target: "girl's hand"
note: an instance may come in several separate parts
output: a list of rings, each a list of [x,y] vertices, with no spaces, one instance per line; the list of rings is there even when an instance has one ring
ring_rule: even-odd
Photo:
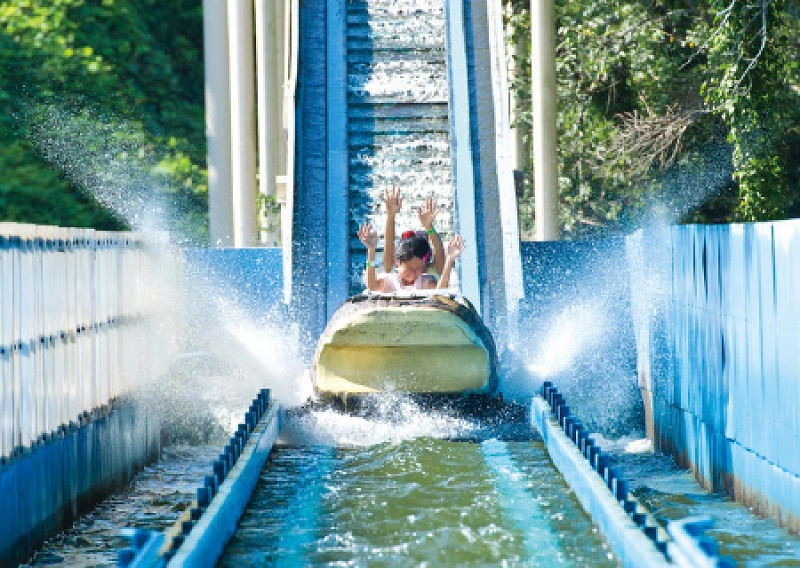
[[[378,239],[378,235],[371,223],[365,222],[359,227],[358,237],[361,242],[367,249],[371,249],[373,250],[377,248]]]
[[[421,225],[427,230],[432,230],[435,218],[439,211],[436,202],[435,198],[427,198],[422,206],[418,210],[418,215]]]
[[[448,259],[453,260],[457,259],[462,253],[466,246],[461,235],[457,235],[452,239],[448,243],[446,254]]]
[[[400,188],[392,185],[391,189],[384,189],[383,195],[379,197],[383,202],[386,208],[387,215],[391,216],[399,213],[402,206],[402,199],[400,196]]]

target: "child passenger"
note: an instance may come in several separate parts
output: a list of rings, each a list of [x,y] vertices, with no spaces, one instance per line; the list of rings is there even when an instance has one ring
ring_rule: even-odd
[[[433,224],[438,211],[434,198],[428,198],[418,210],[418,218],[425,231],[405,231],[400,238],[406,239],[412,236],[419,236],[429,241],[433,248],[432,258],[429,257],[425,272],[432,273],[436,276],[441,275],[444,267],[445,255],[441,238],[435,230]],[[389,273],[393,268],[395,256],[394,252],[395,244],[395,223],[396,215],[400,212],[403,200],[400,196],[400,189],[392,185],[391,189],[385,189],[381,198],[386,208],[386,219],[383,267],[385,272]]]
[[[401,241],[394,254],[396,270],[378,275],[376,268],[375,259],[378,240],[377,232],[370,223],[365,223],[360,226],[358,237],[367,249],[367,288],[371,291],[389,293],[404,290],[431,289],[446,289],[449,285],[450,276],[454,262],[464,250],[465,245],[460,235],[456,235],[448,244],[446,255],[438,283],[435,276],[424,272],[430,258],[431,249],[427,239],[415,235]]]

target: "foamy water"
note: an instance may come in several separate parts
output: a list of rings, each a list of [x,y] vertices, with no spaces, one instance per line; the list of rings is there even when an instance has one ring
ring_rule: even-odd
[[[385,443],[393,443],[420,438],[432,438],[439,439],[468,437],[478,431],[478,425],[463,418],[444,413],[422,409],[411,401],[403,397],[391,396],[382,401],[382,407],[377,408],[369,417],[356,416],[333,411],[311,411],[290,416],[285,422],[281,434],[280,442],[287,445],[300,446],[362,447]]]

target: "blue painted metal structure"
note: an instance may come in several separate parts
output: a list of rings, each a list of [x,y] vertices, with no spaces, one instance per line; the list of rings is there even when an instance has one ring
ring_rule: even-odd
[[[445,3],[447,14],[448,67],[450,90],[451,136],[450,141],[456,191],[456,207],[458,219],[458,229],[467,240],[476,244],[466,249],[460,259],[460,278],[462,294],[471,299],[479,314],[482,313],[482,302],[479,252],[481,248],[478,231],[476,213],[478,201],[473,159],[472,134],[472,123],[474,119],[471,109],[470,101],[467,34],[463,0],[450,0]]]
[[[149,325],[153,302],[143,292],[142,284],[148,274],[157,274],[161,283],[171,285],[178,272],[165,236],[0,223],[0,511],[0,567],[24,561],[45,539],[70,526],[77,517],[132,479],[135,472],[158,458],[160,446],[160,418],[155,410],[129,400],[135,387],[166,370],[169,350],[162,347]]]
[[[328,264],[326,288],[326,322],[349,294],[349,201],[348,197],[349,181],[348,167],[349,153],[348,141],[347,66],[347,6],[345,0],[327,0],[327,90],[328,120],[327,125],[328,163],[327,212],[327,248]]]
[[[493,37],[494,18],[500,18],[487,3],[466,2],[462,0],[447,0],[448,26],[448,65],[450,70],[452,141],[458,211],[459,230],[475,247],[474,253],[462,263],[463,285],[472,287],[465,295],[479,302],[481,315],[499,337],[505,339],[505,318],[513,312],[523,292],[520,280],[520,257],[516,243],[519,238],[517,223],[516,196],[511,177],[503,177],[502,153],[498,148],[498,129],[502,130],[503,120],[498,120],[506,107],[497,85],[500,80],[492,65],[493,57],[503,57],[498,45],[503,40]],[[506,237],[516,242],[509,247],[504,244]]]
[[[713,528],[714,520],[708,517],[690,517],[669,522],[667,526],[667,530],[673,540],[668,544],[668,552],[673,564],[681,568],[732,568],[736,564],[731,558],[719,556],[719,546],[716,540],[705,535],[705,531]]]
[[[630,238],[631,259],[638,259],[633,282],[640,379],[647,396],[652,396],[652,428],[656,448],[674,455],[680,464],[691,467],[702,484],[713,490],[722,490],[794,530],[800,530],[800,383],[800,304],[797,293],[800,288],[800,220],[767,223],[671,227],[664,237],[651,240],[646,233]],[[663,297],[647,295],[659,287],[635,285],[637,274],[662,281]],[[660,242],[666,254],[653,254]]]
[[[648,510],[629,491],[629,482],[621,477],[618,471],[609,465],[609,458],[591,436],[589,431],[567,405],[564,397],[551,382],[547,381],[542,384],[541,397],[534,398],[532,416],[537,428],[541,432],[551,458],[571,487],[584,508],[601,529],[613,552],[624,566],[678,566],[682,568],[731,567],[736,564],[728,557],[720,556],[718,542],[703,533],[713,526],[713,520],[706,518],[688,518],[669,522],[665,530]]]
[[[302,343],[312,346],[323,330],[327,319],[327,276],[331,260],[328,256],[328,190],[330,179],[328,171],[328,77],[327,66],[328,2],[324,0],[304,0],[299,7],[299,28],[301,32],[299,43],[299,64],[297,72],[295,174],[294,225],[292,248],[293,310],[303,316],[302,333],[308,339]]]
[[[589,431],[571,411],[561,393],[549,382],[544,382],[540,397],[534,398],[532,404],[532,419],[542,436],[550,457],[574,492],[584,509],[600,527],[606,540],[622,565],[626,567],[650,566],[654,567],[671,565],[666,557],[666,535],[652,516],[628,491],[628,483],[610,466],[608,457],[589,435]]]
[[[258,480],[262,468],[277,438],[280,427],[280,407],[274,403],[267,408],[268,398],[261,400],[260,410],[251,407],[246,423],[239,430],[231,443],[231,450],[225,453],[224,469],[215,462],[215,475],[223,480],[205,509],[191,528],[167,566],[172,567],[197,567],[214,566],[222,553],[248,503],[251,494]],[[234,444],[239,444],[238,449],[234,449]]]

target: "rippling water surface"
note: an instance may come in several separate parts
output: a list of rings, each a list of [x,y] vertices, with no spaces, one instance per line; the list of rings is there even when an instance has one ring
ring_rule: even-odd
[[[49,540],[26,566],[38,566],[55,565],[69,567],[86,567],[115,566],[118,551],[128,546],[128,540],[119,535],[122,528],[134,527],[160,531],[168,529],[189,505],[202,481],[204,475],[209,473],[211,463],[219,452],[219,448],[215,446],[181,446],[168,448],[162,453],[162,462],[144,469],[127,489],[107,499],[88,514],[79,519],[72,528]]]
[[[523,425],[480,424],[457,416],[425,411],[401,399],[393,401],[370,419],[331,412],[310,412],[287,420],[280,441],[261,473],[259,483],[237,531],[227,547],[219,566],[617,566],[613,556],[552,464],[538,436]],[[161,462],[140,473],[129,488],[105,501],[65,532],[47,542],[26,567],[52,565],[76,567],[115,566],[117,551],[129,543],[119,535],[123,527],[139,527],[162,531],[169,528],[189,504],[220,447],[210,446],[166,448]],[[706,514],[716,521],[710,534],[720,542],[721,552],[747,567],[800,566],[800,536],[793,535],[723,495],[702,490],[687,470],[677,467],[669,457],[650,452],[640,440],[632,444],[602,440],[638,497],[664,525],[668,520]]]
[[[545,566],[616,566],[616,562],[550,461],[541,442],[531,433],[527,440],[486,437],[487,431],[460,420],[421,414],[404,421],[367,420],[332,414],[312,417],[295,429],[317,427],[305,437],[312,445],[278,447],[272,454],[238,529],[226,550],[220,566],[483,566],[492,565]],[[415,435],[427,426],[427,436]],[[337,445],[320,445],[323,438]],[[464,439],[447,438],[460,432]]]
[[[777,567],[800,566],[800,536],[790,533],[777,525],[773,519],[760,517],[746,506],[733,501],[726,494],[709,492],[698,484],[690,471],[677,466],[671,457],[659,453],[626,451],[621,447],[612,453],[615,464],[631,482],[631,489],[638,499],[653,512],[655,516],[663,525],[672,520],[693,516],[708,516],[714,520],[714,528],[707,533],[719,542],[721,554],[731,557],[741,567]]]

